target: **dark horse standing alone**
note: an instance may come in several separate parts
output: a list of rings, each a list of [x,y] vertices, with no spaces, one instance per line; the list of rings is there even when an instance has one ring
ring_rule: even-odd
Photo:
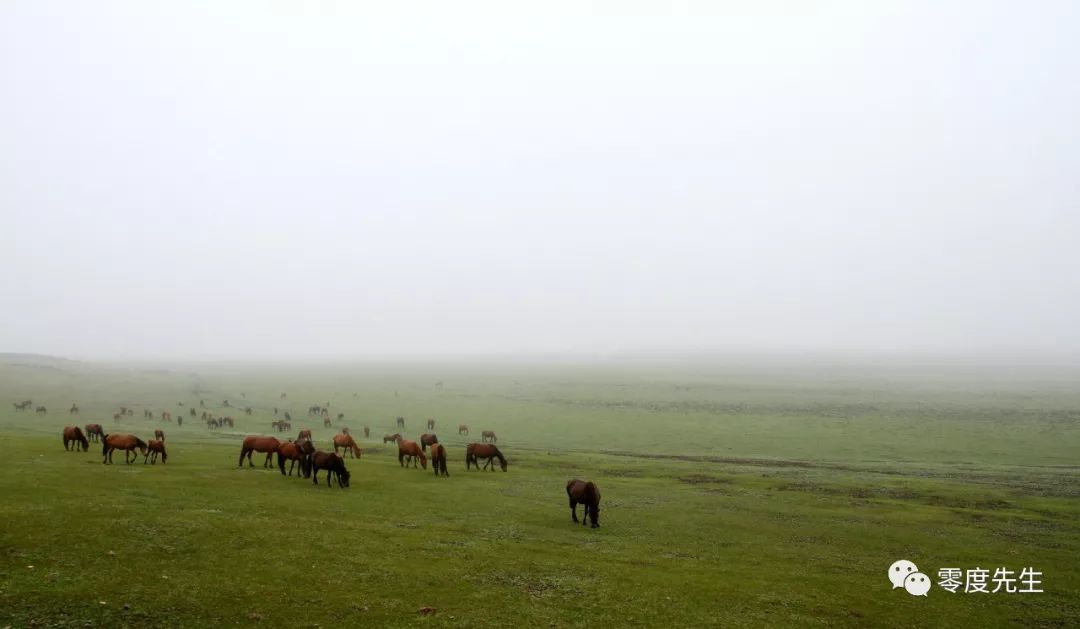
[[[568,481],[566,488],[573,521],[577,524],[576,507],[578,503],[583,504],[585,512],[581,521],[584,526],[591,516],[592,522],[592,528],[599,528],[598,521],[600,497],[600,491],[593,482],[575,479]]]

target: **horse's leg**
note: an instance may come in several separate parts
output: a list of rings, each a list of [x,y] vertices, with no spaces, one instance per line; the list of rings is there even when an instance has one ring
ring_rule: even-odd
[[[318,485],[318,471],[319,471],[316,465],[312,465],[312,472],[313,484]]]
[[[579,521],[576,515],[576,507],[577,503],[573,497],[569,495],[569,504],[571,511],[572,516],[572,520],[575,524]]]

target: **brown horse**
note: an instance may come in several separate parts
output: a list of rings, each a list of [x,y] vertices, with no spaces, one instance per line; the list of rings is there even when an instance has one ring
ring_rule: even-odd
[[[436,443],[431,445],[431,461],[435,476],[449,476],[446,460],[446,449],[442,444]]]
[[[459,436],[462,435],[469,436],[469,428],[467,424],[459,424],[458,431]]]
[[[147,461],[147,456],[149,456],[150,464],[155,464],[159,454],[164,465],[167,460],[167,455],[164,440],[150,440],[147,444],[148,455],[144,454],[144,465]]]
[[[351,453],[354,458],[360,458],[361,454],[361,450],[351,436],[347,434],[338,434],[333,437],[334,451],[336,454],[339,448],[342,448]]]
[[[435,428],[435,420],[432,418],[428,418],[427,421],[427,430],[434,430]]]
[[[474,442],[467,445],[466,458],[467,470],[470,469],[470,464],[474,465],[480,470],[478,459],[482,458],[487,459],[483,469],[487,469],[490,465],[491,471],[495,470],[493,459],[498,458],[503,472],[507,471],[507,462],[505,458],[496,446],[492,444]]]
[[[566,489],[573,522],[577,523],[576,507],[577,503],[583,504],[585,512],[581,522],[584,526],[591,516],[592,522],[592,528],[598,528],[600,493],[598,488],[593,482],[574,479],[567,482]]]
[[[402,437],[399,433],[396,433],[392,435],[386,434],[383,438],[383,443],[385,444],[391,442],[397,442],[401,441]]]
[[[162,430],[160,429],[155,429],[154,434],[156,440],[164,441],[165,440],[165,436]]]
[[[421,448],[425,450],[427,447],[438,443],[438,439],[436,435],[432,433],[423,433],[420,438]]]
[[[349,486],[350,474],[345,467],[343,458],[338,454],[321,451],[317,451],[310,455],[310,465],[313,477],[313,484],[318,484],[317,476],[320,469],[327,469],[327,486],[330,488],[332,479],[336,474],[339,487],[344,488]]]
[[[297,478],[301,477],[301,471],[306,478],[310,472],[305,463],[305,458],[310,452],[305,451],[305,447],[313,450],[310,440],[298,440],[295,442],[287,442],[280,444],[278,451],[278,465],[282,475],[286,475],[285,468],[285,460],[291,461],[288,475],[291,476],[296,465],[300,463],[300,469],[297,474]]]
[[[94,424],[87,424],[85,427],[86,435],[89,440],[95,442],[99,442],[101,437],[104,435],[101,425],[96,423]]]
[[[243,442],[238,464],[241,468],[246,455],[250,467],[254,467],[252,460],[252,452],[266,453],[266,458],[264,462],[264,467],[271,467],[273,454],[278,451],[281,443],[277,438],[266,436],[246,436]]]
[[[82,431],[78,426],[68,426],[63,429],[63,444],[67,452],[70,444],[72,451],[78,451],[81,444],[82,451],[86,452],[89,448],[89,443]]]
[[[309,428],[305,428],[300,430],[297,437],[297,441],[305,439],[310,441],[312,438],[311,430]]]
[[[137,459],[138,454],[134,452],[137,448],[144,456],[147,452],[147,444],[136,436],[129,434],[112,434],[103,436],[103,463],[112,463],[112,456],[114,451],[118,449],[125,451],[125,462],[128,464]]]
[[[410,463],[416,468],[416,458],[419,458],[419,462],[423,469],[427,470],[427,458],[417,442],[406,440],[401,440],[398,442],[399,448],[399,462],[402,467],[406,467],[405,458],[408,455]]]

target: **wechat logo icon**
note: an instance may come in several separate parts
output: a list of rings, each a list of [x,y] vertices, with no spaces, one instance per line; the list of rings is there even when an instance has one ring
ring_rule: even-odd
[[[903,588],[912,596],[926,596],[931,586],[931,581],[925,574],[920,572],[914,563],[905,559],[894,562],[888,569],[888,577],[894,589]]]

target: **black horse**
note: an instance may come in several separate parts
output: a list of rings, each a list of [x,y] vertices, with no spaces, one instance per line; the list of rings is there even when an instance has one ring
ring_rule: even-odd
[[[592,528],[599,528],[598,518],[599,514],[600,493],[598,488],[593,482],[574,479],[567,482],[566,488],[573,522],[577,523],[578,519],[576,515],[576,506],[579,502],[584,505],[585,511],[581,522],[584,526],[591,516],[592,522]]]

